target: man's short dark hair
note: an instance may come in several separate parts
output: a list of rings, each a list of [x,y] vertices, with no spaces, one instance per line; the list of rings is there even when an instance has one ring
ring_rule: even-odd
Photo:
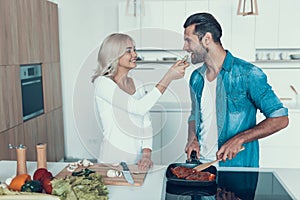
[[[221,41],[220,39],[222,35],[222,29],[219,23],[215,18],[214,16],[208,13],[197,13],[188,17],[183,26],[185,28],[186,28],[191,25],[195,24],[195,34],[198,35],[200,41],[204,35],[208,32],[210,32],[212,35],[214,42],[220,43],[221,45]]]

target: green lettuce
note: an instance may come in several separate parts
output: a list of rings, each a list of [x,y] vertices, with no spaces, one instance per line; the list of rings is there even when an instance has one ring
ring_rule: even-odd
[[[63,179],[54,179],[51,181],[52,185],[52,195],[54,195],[59,196],[61,200],[106,200],[108,199],[108,195],[109,193],[107,187],[104,185],[103,180],[101,175],[96,173],[92,173],[94,174],[90,174],[87,176],[67,176]]]

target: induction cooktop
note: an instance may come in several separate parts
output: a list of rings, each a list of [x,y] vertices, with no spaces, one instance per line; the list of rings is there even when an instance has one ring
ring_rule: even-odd
[[[233,200],[292,200],[292,198],[282,185],[275,175],[271,172],[257,172],[249,171],[251,172],[237,171],[218,171],[216,183],[207,187],[192,187],[188,185],[186,186],[177,185],[171,182],[166,181],[165,188],[165,200]]]

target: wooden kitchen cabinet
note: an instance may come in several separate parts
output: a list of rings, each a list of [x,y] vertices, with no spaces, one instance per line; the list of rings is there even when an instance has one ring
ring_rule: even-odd
[[[1,20],[0,27],[0,45],[2,50],[0,52],[0,65],[23,64],[46,62],[59,62],[60,60],[58,25],[58,9],[56,4],[43,0],[2,0],[0,3],[0,14]]]
[[[50,13],[50,8],[48,7],[49,3],[48,2],[43,0],[44,1],[40,1],[40,9],[42,14],[41,15],[41,27],[40,25],[41,31],[40,29],[41,35],[41,42],[42,46],[40,46],[41,54],[43,63],[47,63],[51,62],[52,58],[51,50],[51,45],[52,41],[50,39],[51,30],[50,29],[50,17],[49,19]]]
[[[0,122],[0,132],[11,128],[17,125],[22,123],[22,112],[21,91],[21,85],[19,75],[20,77],[19,67],[17,66],[0,66]]]
[[[4,1],[0,1],[0,19],[4,20],[0,23],[0,45],[1,49],[5,49],[7,48],[5,34],[5,6]],[[0,65],[4,65],[7,64],[7,52],[2,50],[0,52]]]
[[[42,55],[43,61],[44,63],[55,62],[59,62],[60,60],[59,39],[59,31],[58,8],[56,4],[52,2],[46,1],[41,1],[41,10],[43,14],[42,13],[41,19],[42,23],[41,26],[42,38],[41,38],[43,46],[39,48],[42,49]]]
[[[17,63],[19,57],[18,46],[19,45],[18,36],[17,17],[15,13],[17,12],[16,9],[16,0],[6,1],[1,0],[3,1],[0,1],[0,17],[1,21],[0,26],[0,45],[1,49],[0,54],[0,65],[4,65],[15,64]]]
[[[57,108],[59,109],[54,110],[51,112],[46,114],[46,119],[47,125],[46,123],[47,130],[47,134],[48,154],[48,160],[51,161],[60,161],[64,159],[64,152],[65,154],[64,147],[64,138],[63,117],[63,113],[62,108]]]
[[[19,58],[18,63],[23,64],[33,63],[37,63],[41,62],[41,53],[40,49],[41,43],[41,27],[40,29],[41,24],[40,9],[39,5],[40,5],[39,1],[33,0],[28,0],[24,1],[16,1],[16,11],[18,31],[19,49]]]
[[[58,161],[64,159],[64,136],[63,125],[62,108],[57,109],[45,114],[27,121],[23,124],[24,138],[24,145],[28,147],[27,152],[27,160],[36,161],[36,145],[40,143],[47,143],[47,161]]]
[[[18,52],[19,56],[18,63],[23,64],[33,63],[48,62],[59,62],[60,60],[59,42],[58,25],[58,10],[57,5],[53,3],[48,1],[30,0],[24,1],[16,1],[16,10],[15,15],[17,18],[17,31],[18,35],[15,41],[19,41],[18,46]]]
[[[44,63],[42,67],[43,81],[43,88],[47,89],[43,91],[44,93],[44,107],[45,113],[47,113],[62,106],[62,95],[61,82],[61,78],[60,63]]]
[[[25,137],[24,145],[27,146],[27,160],[32,161],[36,161],[37,156],[36,151],[36,145],[39,143],[48,143],[47,138],[47,132],[46,119],[45,115],[41,115],[41,116],[31,119],[23,123],[24,139]],[[49,153],[51,152],[48,149],[49,147],[47,146],[47,152]],[[51,154],[50,154],[50,158],[51,158]],[[50,148],[51,150],[51,145]]]
[[[17,146],[25,143],[25,140],[23,132],[23,126],[21,125],[19,125],[15,127],[7,130],[3,132],[0,132],[0,160],[15,160],[16,158],[16,153],[14,149],[9,149],[8,146],[10,144]]]
[[[60,58],[59,41],[59,37],[58,10],[57,4],[47,1],[46,3],[49,10],[49,14],[51,17],[49,18],[49,22],[50,38],[49,37],[50,44],[50,48],[51,62],[60,62]]]

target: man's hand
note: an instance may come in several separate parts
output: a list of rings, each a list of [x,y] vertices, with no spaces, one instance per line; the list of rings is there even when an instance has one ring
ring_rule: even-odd
[[[191,153],[192,151],[196,151],[197,160],[198,159],[200,159],[200,148],[199,143],[196,137],[194,137],[190,142],[189,140],[185,148],[185,152],[187,153],[187,158],[190,162],[191,157],[190,159]]]
[[[222,159],[222,161],[226,161],[227,157],[230,160],[234,158],[244,147],[242,145],[243,143],[241,141],[237,140],[234,138],[231,139],[226,142],[226,143],[221,146],[216,155],[218,159]]]

